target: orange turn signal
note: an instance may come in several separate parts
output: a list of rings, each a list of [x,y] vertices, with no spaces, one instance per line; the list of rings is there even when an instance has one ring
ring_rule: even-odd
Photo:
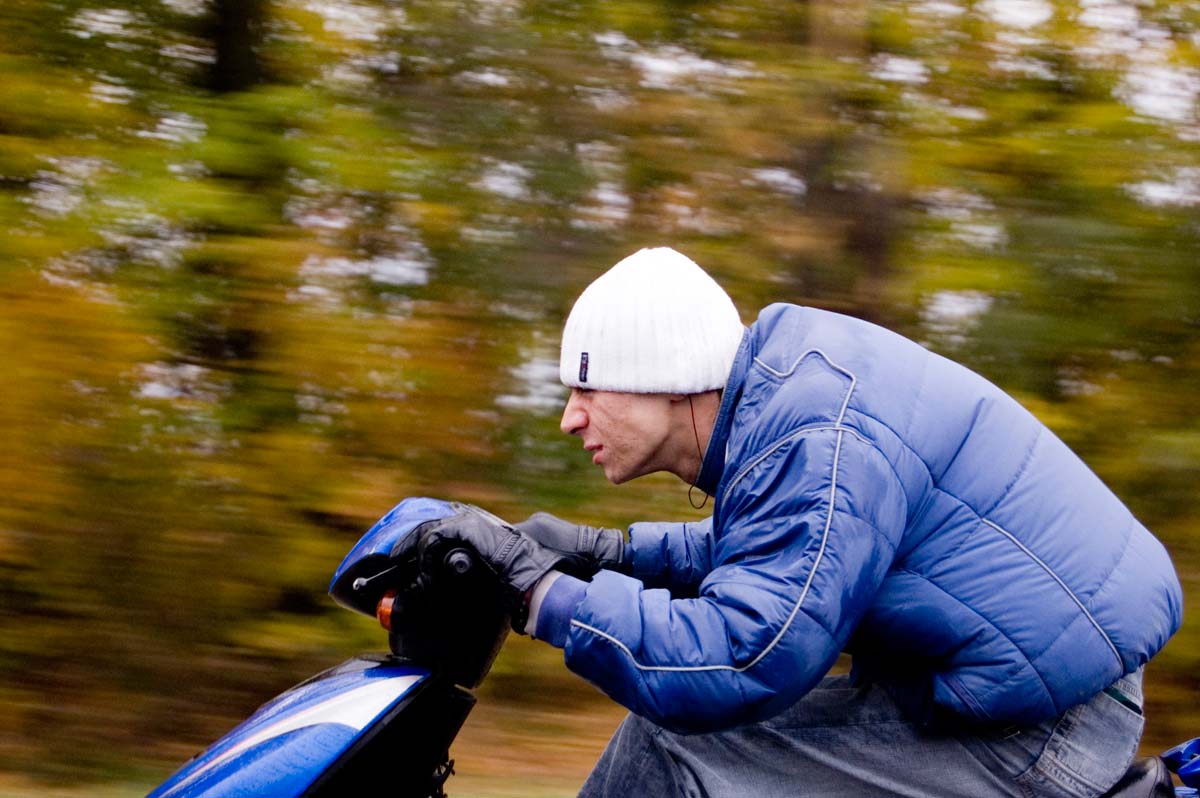
[[[391,620],[392,612],[397,596],[397,590],[389,590],[383,594],[378,603],[376,610],[376,616],[383,628],[390,632],[391,630]]]

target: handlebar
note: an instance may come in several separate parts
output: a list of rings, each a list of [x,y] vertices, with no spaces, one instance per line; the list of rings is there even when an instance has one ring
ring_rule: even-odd
[[[457,547],[448,551],[442,558],[437,572],[455,579],[464,576],[473,569],[476,561],[476,554],[468,548]],[[392,615],[400,591],[394,588],[386,591],[378,601],[375,614],[381,626],[388,632],[392,632]],[[359,579],[354,584],[355,589],[361,588],[359,582],[365,584],[368,580]],[[429,578],[437,579],[438,574],[422,575],[422,580]],[[394,567],[371,578],[375,578],[395,569]]]

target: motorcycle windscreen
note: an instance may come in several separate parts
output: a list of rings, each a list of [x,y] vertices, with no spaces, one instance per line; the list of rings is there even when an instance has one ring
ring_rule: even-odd
[[[460,511],[453,503],[429,498],[415,497],[405,499],[396,505],[367,531],[347,554],[335,572],[329,587],[329,593],[339,605],[371,617],[375,616],[378,601],[387,586],[385,580],[375,581],[376,577],[392,570],[399,564],[390,557],[400,542],[413,533],[418,526],[429,521],[447,518]]]
[[[306,681],[275,698],[201,754],[188,762],[147,798],[299,798],[333,766],[344,767],[347,752],[384,720],[395,722],[396,710],[417,687],[429,678],[429,671],[384,658],[357,657]]]

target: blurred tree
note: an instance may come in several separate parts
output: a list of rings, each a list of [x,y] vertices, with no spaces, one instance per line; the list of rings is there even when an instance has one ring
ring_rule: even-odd
[[[260,82],[264,76],[259,56],[267,19],[268,3],[264,0],[213,0],[209,15],[211,31],[208,36],[215,54],[211,71],[210,84],[214,91],[221,93],[248,90]]]

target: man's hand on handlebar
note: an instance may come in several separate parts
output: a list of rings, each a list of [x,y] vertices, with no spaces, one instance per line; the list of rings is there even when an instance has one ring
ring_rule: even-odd
[[[481,562],[487,565],[497,576],[508,604],[514,630],[523,634],[530,593],[539,580],[563,560],[562,555],[544,546],[497,517],[479,508],[465,504],[455,506],[460,511],[451,517],[423,523],[392,552],[393,557],[403,557],[414,547],[422,574],[435,574],[449,551],[462,546],[470,548]]]
[[[580,578],[589,579],[599,570],[606,569],[629,573],[629,563],[625,561],[625,535],[621,530],[578,525],[544,512],[539,512],[513,526],[535,541],[563,557],[558,569]]]

